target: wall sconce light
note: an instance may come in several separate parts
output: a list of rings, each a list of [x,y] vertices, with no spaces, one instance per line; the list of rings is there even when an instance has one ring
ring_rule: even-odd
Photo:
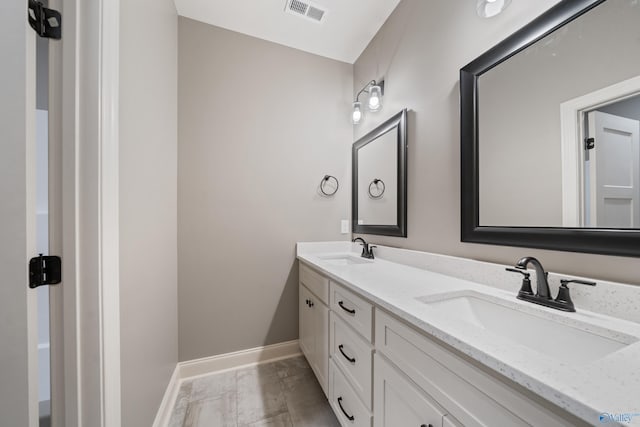
[[[379,111],[382,107],[382,98],[384,90],[384,80],[377,82],[376,80],[372,80],[365,85],[358,93],[353,103],[352,116],[352,124],[358,124],[363,117],[362,104],[359,100],[359,96],[365,91],[369,96],[367,104],[368,110],[374,112]]]
[[[495,16],[499,14],[507,8],[510,4],[512,0],[477,0],[477,12],[480,17],[489,18]]]

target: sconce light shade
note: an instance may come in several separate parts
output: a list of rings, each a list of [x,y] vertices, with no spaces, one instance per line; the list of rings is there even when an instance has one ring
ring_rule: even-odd
[[[511,2],[511,0],[477,0],[477,12],[480,17],[489,18],[495,16],[499,14],[507,8]]]
[[[382,97],[381,91],[381,87],[377,85],[372,85],[369,89],[369,95],[368,106],[369,110],[374,112],[380,110],[382,106],[381,96]]]
[[[362,117],[362,113],[361,102],[357,101],[353,103],[352,116],[352,122],[353,124],[357,124],[361,121]]]

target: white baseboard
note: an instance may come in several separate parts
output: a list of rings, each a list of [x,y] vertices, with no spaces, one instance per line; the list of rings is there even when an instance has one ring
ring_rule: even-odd
[[[294,356],[301,353],[297,339],[287,342],[265,346],[214,356],[177,363],[180,370],[180,379],[188,378],[236,368],[243,366],[269,362]]]
[[[275,361],[292,357],[301,354],[298,340],[286,342],[219,355],[178,363],[173,373],[152,427],[167,427],[181,384],[183,380],[212,373]]]

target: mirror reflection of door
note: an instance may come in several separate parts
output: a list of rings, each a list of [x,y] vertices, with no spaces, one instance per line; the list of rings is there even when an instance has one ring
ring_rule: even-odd
[[[594,140],[593,146],[585,154],[585,224],[590,227],[611,228],[640,228],[640,95],[626,100],[617,102],[587,113],[588,133],[587,137]],[[604,111],[617,112],[613,114]]]

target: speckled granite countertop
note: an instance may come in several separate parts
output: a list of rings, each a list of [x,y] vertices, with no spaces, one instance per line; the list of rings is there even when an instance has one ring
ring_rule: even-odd
[[[357,248],[347,241],[330,244],[298,243],[297,258],[335,281],[360,294],[412,325],[446,343],[489,368],[507,377],[538,395],[591,424],[596,424],[601,413],[619,414],[624,413],[639,414],[626,423],[608,422],[607,425],[640,425],[640,324],[582,310],[575,313],[567,313],[517,300],[516,292],[508,292],[488,286],[381,259],[365,264],[340,265],[322,258],[331,255],[348,254],[358,256]],[[488,331],[481,333],[461,322],[453,321],[451,316],[429,310],[423,301],[433,299],[435,295],[452,292],[475,293],[498,298],[519,310],[571,326],[577,321],[582,323],[582,329],[596,331],[599,335],[630,344],[614,352],[595,359],[578,362],[562,360],[505,339]]]

